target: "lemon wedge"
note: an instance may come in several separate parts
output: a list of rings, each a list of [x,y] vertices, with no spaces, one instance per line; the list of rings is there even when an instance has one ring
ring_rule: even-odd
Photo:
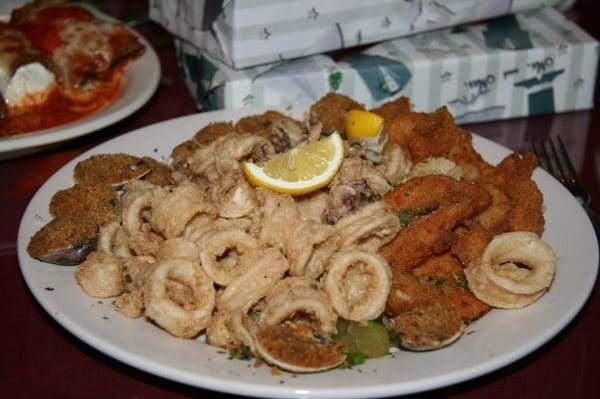
[[[382,132],[384,120],[381,116],[371,112],[359,110],[351,110],[346,113],[345,124],[346,136],[351,139],[379,136],[378,135]]]
[[[296,195],[300,195],[309,193],[327,185],[334,177],[341,165],[344,157],[344,151],[343,142],[339,133],[335,132],[328,137],[315,142],[299,146],[277,156],[262,164],[247,162],[241,164],[246,177],[252,185],[268,188],[275,192]]]
[[[384,131],[384,119],[380,116],[371,112],[359,110],[352,110],[346,113],[345,126],[346,132],[348,139],[360,142],[366,151],[365,156],[376,164],[381,162],[384,149],[388,140],[388,136]]]

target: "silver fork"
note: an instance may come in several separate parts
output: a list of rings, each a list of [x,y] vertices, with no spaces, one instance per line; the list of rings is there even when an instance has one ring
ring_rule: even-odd
[[[571,160],[561,137],[559,135],[556,140],[557,145],[551,136],[546,140],[537,142],[532,138],[530,142],[531,149],[540,162],[540,165],[549,172],[567,188],[583,207],[591,221],[596,232],[596,236],[600,239],[600,222],[598,217],[590,207],[591,201],[591,197],[580,178]]]

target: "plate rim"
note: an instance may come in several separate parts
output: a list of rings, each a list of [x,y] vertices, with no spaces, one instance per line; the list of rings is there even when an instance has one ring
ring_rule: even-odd
[[[0,137],[0,158],[9,157],[12,153],[46,147],[53,144],[57,144],[86,135],[91,134],[120,121],[134,113],[150,100],[158,87],[162,71],[160,61],[154,48],[143,35],[130,27],[126,27],[142,42],[146,50],[140,58],[133,60],[132,64],[128,66],[125,76],[125,85],[129,79],[142,79],[133,73],[136,65],[140,65],[144,62],[148,63],[147,69],[151,75],[142,77],[148,83],[135,98],[119,108],[111,109],[127,89],[126,86],[117,98],[105,107],[95,111],[79,119],[57,126],[45,129],[8,136]],[[110,112],[106,115],[98,117],[98,113],[109,110]]]
[[[46,312],[57,322],[77,338],[88,345],[130,366],[160,377],[200,388],[240,395],[278,397],[338,397],[357,398],[390,396],[423,392],[464,382],[498,370],[523,358],[540,348],[566,328],[581,311],[592,293],[598,274],[599,250],[597,236],[594,254],[591,260],[596,265],[586,287],[582,287],[586,293],[573,303],[573,311],[564,317],[550,329],[545,329],[542,335],[537,337],[534,342],[485,362],[422,381],[416,386],[403,382],[378,386],[369,386],[366,391],[343,387],[319,388],[300,390],[282,385],[268,385],[238,381],[231,385],[231,379],[214,377],[180,370],[154,362],[132,352],[124,351],[115,344],[106,341],[86,331],[61,313],[56,314],[51,302],[36,288],[26,268],[27,261],[29,257],[24,247],[23,231],[27,216],[33,213],[31,206],[41,190],[60,172],[66,169],[73,168],[76,163],[98,151],[101,146],[108,145],[126,135],[141,135],[147,130],[159,129],[164,125],[179,123],[186,119],[199,119],[199,123],[206,124],[219,118],[234,119],[272,109],[288,114],[290,110],[274,107],[260,107],[262,108],[223,110],[192,114],[160,122],[137,129],[98,145],[79,155],[58,170],[42,184],[30,201],[20,222],[17,240],[17,248],[20,270],[31,293]],[[503,156],[513,151],[487,138],[473,134],[476,147],[478,141],[499,149]],[[545,178],[554,181],[555,186],[576,201],[560,183],[544,170],[537,168],[533,175],[540,174]],[[591,223],[586,217],[586,229],[594,235]],[[304,106],[297,106],[299,110]]]

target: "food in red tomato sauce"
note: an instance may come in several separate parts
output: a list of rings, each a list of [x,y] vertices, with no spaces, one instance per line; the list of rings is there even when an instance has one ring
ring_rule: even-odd
[[[0,136],[4,136],[35,131],[60,125],[79,119],[108,105],[117,98],[121,90],[127,66],[144,52],[144,47],[137,37],[121,23],[99,17],[86,8],[65,0],[35,1],[13,11],[9,23],[0,25]]]

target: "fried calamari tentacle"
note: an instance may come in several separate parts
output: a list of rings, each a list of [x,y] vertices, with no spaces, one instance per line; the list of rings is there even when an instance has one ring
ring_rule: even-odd
[[[83,290],[88,296],[100,298],[104,298],[113,297],[121,295],[125,287],[125,282],[123,276],[123,263],[121,258],[111,254],[100,252],[92,252],[83,263],[78,266],[75,271],[75,278]]]
[[[145,313],[153,321],[172,335],[182,338],[192,338],[198,335],[209,323],[215,303],[215,293],[213,282],[204,272],[198,263],[187,259],[179,258],[159,261],[148,277],[145,285],[144,294]]]
[[[351,248],[347,248],[340,251],[329,259],[326,275],[323,279],[323,285],[337,313],[345,319],[355,321],[366,321],[376,319],[383,312],[390,289],[391,272],[385,259],[377,254]]]
[[[175,238],[182,234],[185,228],[190,221],[199,214],[207,213],[213,215],[217,213],[215,207],[206,195],[196,184],[190,183],[186,183],[175,188],[169,193],[152,204],[151,224],[154,230],[161,233],[166,238]]]
[[[218,216],[225,218],[238,218],[246,216],[252,212],[258,206],[253,187],[248,182],[239,170],[233,170],[223,176],[221,180],[216,185],[212,187],[210,195],[214,203],[218,204]]]
[[[252,255],[252,251],[259,247],[257,240],[246,232],[238,229],[228,229],[205,236],[199,241],[200,253],[200,261],[206,273],[219,285],[228,285],[244,272],[248,266],[248,262],[244,258],[247,256]]]

